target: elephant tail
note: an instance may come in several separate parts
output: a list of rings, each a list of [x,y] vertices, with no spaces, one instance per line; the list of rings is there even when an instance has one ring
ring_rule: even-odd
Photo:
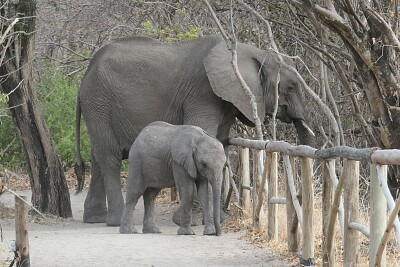
[[[76,143],[76,162],[74,167],[75,173],[77,179],[76,194],[81,192],[83,188],[84,184],[85,172],[85,166],[81,153],[80,148],[81,150],[80,130],[81,118],[81,108],[79,96],[77,97],[76,106],[76,131],[75,135]]]

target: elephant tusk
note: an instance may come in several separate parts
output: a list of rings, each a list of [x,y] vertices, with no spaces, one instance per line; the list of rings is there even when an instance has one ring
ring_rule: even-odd
[[[306,123],[304,120],[300,120],[303,126],[311,135],[315,137],[315,134],[312,130]]]

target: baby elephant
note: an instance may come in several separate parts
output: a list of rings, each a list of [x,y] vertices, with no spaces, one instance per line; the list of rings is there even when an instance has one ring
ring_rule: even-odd
[[[223,170],[226,160],[223,146],[218,140],[208,134],[199,127],[186,125],[173,125],[163,122],[153,122],[143,129],[134,142],[130,150],[129,157],[128,178],[127,185],[126,202],[121,222],[120,233],[138,233],[133,224],[133,215],[135,206],[139,198],[143,195],[145,211],[143,225],[143,233],[161,233],[154,223],[154,201],[161,189],[177,186],[180,195],[181,221],[180,227],[177,232],[180,235],[190,235],[195,233],[190,227],[192,218],[191,212],[193,196],[196,184],[201,204],[204,208],[205,224],[204,235],[221,235],[220,218],[220,201]],[[211,186],[213,199],[211,208],[209,197],[208,182]]]

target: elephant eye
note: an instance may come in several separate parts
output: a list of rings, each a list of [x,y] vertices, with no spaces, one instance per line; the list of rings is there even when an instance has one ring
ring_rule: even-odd
[[[207,166],[207,165],[204,161],[202,164],[203,169],[204,168],[208,167]]]

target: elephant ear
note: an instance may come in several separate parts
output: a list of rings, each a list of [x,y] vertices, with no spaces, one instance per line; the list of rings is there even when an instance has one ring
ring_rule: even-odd
[[[221,39],[209,52],[203,61],[208,79],[215,94],[224,100],[231,103],[249,120],[254,123],[254,119],[252,109],[249,98],[245,92],[233,70],[231,62],[231,53],[226,46],[226,45]],[[257,59],[262,55],[263,51],[255,47],[244,44],[238,44],[237,50],[238,58],[238,64],[239,70],[246,83],[254,94],[257,105],[257,110],[258,116],[262,122],[265,116],[265,105],[263,87],[261,80],[263,74],[261,70],[262,63]]]
[[[185,168],[185,169],[192,178],[197,178],[197,169],[193,158],[194,152],[194,147],[193,136],[189,133],[185,133],[183,137],[178,138],[174,138],[170,145],[171,155],[172,159],[177,163]]]

